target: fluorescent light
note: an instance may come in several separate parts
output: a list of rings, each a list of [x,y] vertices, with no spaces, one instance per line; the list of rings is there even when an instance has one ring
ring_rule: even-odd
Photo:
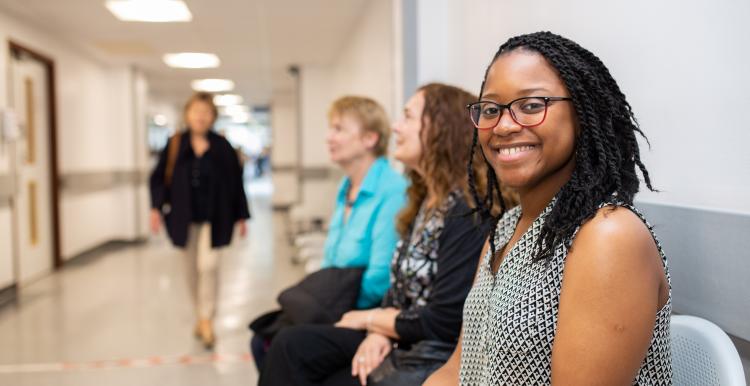
[[[126,21],[153,22],[187,22],[192,20],[192,15],[186,4],[181,0],[107,0],[105,5],[119,20]]]
[[[231,115],[249,113],[249,109],[248,106],[242,105],[231,105],[229,106],[225,106],[223,110],[225,115]]]
[[[221,95],[216,95],[214,98],[214,102],[217,106],[221,106],[238,105],[242,103],[244,99],[240,95],[232,94],[223,94]]]
[[[214,54],[208,53],[184,52],[182,53],[171,53],[163,55],[163,60],[168,66],[176,68],[214,68],[220,66],[220,59]]]
[[[193,80],[191,83],[192,88],[196,91],[217,92],[222,92],[231,91],[234,87],[234,82],[230,80],[226,79],[201,79],[197,80]]]

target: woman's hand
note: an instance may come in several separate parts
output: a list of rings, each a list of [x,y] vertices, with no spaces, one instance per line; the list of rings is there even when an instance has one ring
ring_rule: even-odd
[[[245,238],[246,237],[248,232],[247,229],[247,225],[246,220],[242,219],[237,221],[237,225],[239,230],[239,233],[241,238]]]
[[[371,316],[370,314],[376,310],[365,310],[363,311],[350,311],[344,314],[341,320],[334,325],[337,327],[342,328],[346,328],[356,330],[368,330],[368,321]]]
[[[158,234],[161,226],[161,214],[159,210],[157,209],[151,209],[150,214],[150,226],[151,230],[154,235]]]
[[[392,349],[392,343],[388,337],[375,333],[370,333],[364,341],[360,345],[352,361],[352,376],[359,378],[361,385],[365,386],[367,383],[367,376],[381,364]]]

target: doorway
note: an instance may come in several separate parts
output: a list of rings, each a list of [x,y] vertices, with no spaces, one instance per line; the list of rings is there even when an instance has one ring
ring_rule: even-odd
[[[12,160],[12,170],[15,175],[16,191],[12,199],[15,251],[15,276],[17,284],[21,286],[42,276],[61,266],[59,239],[58,181],[56,139],[56,114],[54,94],[54,63],[49,57],[10,41],[9,79],[10,93],[9,97],[10,107],[15,111],[20,128],[20,134],[15,142]]]

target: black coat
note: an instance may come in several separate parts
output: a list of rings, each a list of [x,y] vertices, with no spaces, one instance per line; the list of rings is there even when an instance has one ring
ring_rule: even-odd
[[[344,313],[354,309],[359,295],[361,282],[364,268],[325,268],[308,275],[299,283],[282,291],[277,300],[282,309],[264,314],[253,321],[248,327],[264,339],[271,339],[283,328],[297,325],[312,324],[333,324],[341,319]]]
[[[211,224],[212,248],[228,245],[231,241],[234,227],[238,220],[251,218],[243,185],[242,169],[236,151],[226,139],[213,132],[209,132],[208,137],[210,148],[206,155],[210,161],[211,173],[209,220]],[[187,244],[188,229],[192,219],[190,173],[190,161],[191,155],[190,136],[186,131],[182,136],[174,169],[171,186],[166,188],[164,178],[167,162],[168,144],[161,153],[158,163],[150,177],[151,207],[159,210],[164,214],[164,222],[169,236],[175,246],[183,247]]]

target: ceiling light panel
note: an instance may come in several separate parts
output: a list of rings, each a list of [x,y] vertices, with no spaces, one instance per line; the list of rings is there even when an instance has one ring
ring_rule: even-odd
[[[121,21],[152,22],[188,22],[192,20],[192,15],[186,4],[181,0],[106,0],[105,7]]]
[[[215,54],[209,53],[184,52],[182,53],[173,53],[165,54],[163,57],[164,62],[169,66],[175,68],[186,68],[190,69],[209,68],[216,68],[221,64],[220,59]]]
[[[228,79],[199,79],[191,81],[191,86],[195,91],[216,92],[224,92],[231,91],[234,87],[234,82]]]

